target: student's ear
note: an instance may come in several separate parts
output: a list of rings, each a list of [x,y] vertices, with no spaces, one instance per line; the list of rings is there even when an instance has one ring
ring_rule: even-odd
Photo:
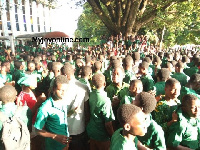
[[[104,88],[106,86],[106,82],[104,82]]]
[[[127,131],[131,130],[129,129],[131,128],[129,123],[127,123],[124,125],[124,129]]]

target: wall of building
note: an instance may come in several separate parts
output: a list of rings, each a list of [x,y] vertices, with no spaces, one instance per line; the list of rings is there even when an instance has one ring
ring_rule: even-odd
[[[8,36],[12,35],[14,39],[17,35],[26,34],[28,34],[42,32],[49,32],[51,27],[50,22],[50,9],[41,4],[37,4],[36,1],[28,0],[0,0],[0,36]],[[6,41],[5,45],[10,45],[9,41]]]

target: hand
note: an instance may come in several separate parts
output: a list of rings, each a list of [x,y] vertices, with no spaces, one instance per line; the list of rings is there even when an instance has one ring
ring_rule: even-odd
[[[55,134],[53,138],[52,139],[56,140],[56,141],[61,143],[65,145],[67,144],[71,141],[71,137],[68,137],[64,135],[61,135]]]

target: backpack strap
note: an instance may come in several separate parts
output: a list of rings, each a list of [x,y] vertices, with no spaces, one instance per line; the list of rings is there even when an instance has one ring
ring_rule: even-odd
[[[4,122],[10,118],[11,117],[6,116],[3,112],[0,111],[0,121],[3,122]],[[15,116],[16,118],[19,114],[19,117],[22,110],[23,106],[18,106],[15,112],[15,113],[11,118]]]
[[[20,115],[21,111],[22,113],[23,107],[24,106],[18,106],[13,117],[21,116]]]

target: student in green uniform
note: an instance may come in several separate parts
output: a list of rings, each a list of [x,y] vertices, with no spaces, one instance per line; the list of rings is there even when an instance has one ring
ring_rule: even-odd
[[[186,68],[183,70],[185,74],[189,76],[190,77],[194,74],[199,72],[199,67],[198,69],[199,66],[200,58],[198,57],[194,59],[194,66]]]
[[[172,64],[173,63],[167,62],[164,66],[163,68],[167,68],[170,72],[170,76],[172,76],[174,74],[175,70],[175,69]]]
[[[90,93],[92,91],[91,88],[90,82],[89,82],[92,76],[92,68],[88,66],[83,66],[82,69],[81,74],[81,78],[79,80],[80,82],[86,85],[87,85],[87,88],[88,86]]]
[[[75,75],[76,79],[80,78],[81,74],[80,72],[82,67],[83,65],[84,67],[83,61],[79,58],[76,59],[75,70]]]
[[[93,76],[92,81],[96,89],[91,92],[90,95],[89,101],[90,111],[90,120],[86,128],[87,133],[90,139],[90,150],[97,150],[95,149],[102,150],[108,150],[110,146],[110,139],[111,137],[114,132],[112,124],[112,121],[115,120],[115,116],[114,116],[112,108],[110,99],[107,97],[107,93],[104,90],[105,84],[106,86],[105,80],[105,76],[102,74],[98,73]]]
[[[190,77],[186,75],[183,71],[184,67],[184,64],[182,62],[178,62],[175,66],[175,71],[176,71],[171,77],[176,79],[180,82],[181,86],[185,86],[188,81],[190,78]]]
[[[169,135],[167,139],[167,146],[172,149],[184,150],[195,149],[195,150],[200,149],[199,136],[200,138],[200,118],[199,120],[200,112],[200,103],[199,99],[195,96],[190,94],[188,94],[183,97],[181,106],[177,109],[178,118],[177,122],[173,123],[169,128]]]
[[[119,59],[118,61],[116,56],[111,56],[110,59],[110,63],[107,69],[106,71],[105,69],[104,75],[106,79],[106,87],[110,85],[112,82],[112,73],[114,66],[119,66],[120,64]]]
[[[135,100],[135,96],[141,92],[143,91],[143,86],[141,80],[135,79],[134,81],[133,79],[130,83],[129,90],[127,94],[123,96],[121,100],[120,101],[120,106],[123,104],[131,104],[133,100],[134,101]]]
[[[152,73],[152,77],[156,83],[157,81],[157,80],[156,76],[160,69],[161,69],[161,65],[162,61],[161,62],[160,56],[159,58],[158,56],[154,58],[152,63],[154,64],[149,66],[151,67],[153,71]]]
[[[123,82],[130,84],[130,81],[136,79],[135,75],[132,68],[133,66],[133,60],[131,56],[129,55],[127,56],[123,59],[123,65],[125,72],[125,76],[123,80]]]
[[[165,82],[169,79],[170,75],[170,71],[166,68],[162,68],[162,69],[158,71],[157,76],[157,82],[155,83],[156,91],[156,96],[163,95],[165,94]]]
[[[2,62],[1,65],[1,71],[0,69],[1,72],[0,77],[5,85],[6,81],[8,83],[12,81],[12,76],[13,75],[9,74],[10,70],[10,62]]]
[[[143,85],[143,90],[146,92],[153,90],[154,90],[154,81],[152,77],[148,73],[149,64],[147,62],[143,61],[144,62],[140,63],[139,67],[139,71],[137,75],[138,78],[142,81]]]
[[[25,63],[24,61],[16,61],[14,62],[15,70],[13,75],[13,79],[15,82],[15,87],[18,93],[18,95],[21,91],[22,90],[20,85],[17,83],[18,81],[22,76],[23,73],[24,75]]]
[[[162,129],[152,118],[151,114],[150,114],[155,108],[157,103],[155,98],[152,94],[145,92],[140,92],[136,97],[134,101],[132,101],[132,105],[133,104],[141,108],[142,110],[146,115],[147,125],[147,133],[143,136],[138,136],[138,139],[143,145],[138,145],[138,149],[140,147],[146,146],[145,147],[156,150],[166,150],[165,140],[164,135],[164,133]]]
[[[181,86],[179,81],[173,78],[171,78],[167,80],[165,84],[165,94],[157,104],[157,105],[153,113],[153,118],[163,129],[166,134],[168,129],[168,128],[176,119],[176,117],[174,113],[173,112],[178,108],[176,107],[180,104],[180,100],[178,100],[178,97],[180,93],[180,90]]]
[[[122,127],[121,129],[116,130],[111,139],[111,145],[110,150],[129,150],[129,149],[133,150],[137,150],[137,147],[138,141],[136,136],[144,136],[147,131],[147,126],[145,118],[145,115],[140,108],[134,105],[130,104],[124,104],[118,108],[117,117]]]
[[[62,75],[60,75],[55,78],[53,86],[53,90],[51,95],[42,105],[38,110],[37,116],[36,119],[34,126],[36,129],[37,133],[41,136],[45,137],[45,149],[48,150],[60,150],[64,148],[68,145],[69,140],[68,137],[69,137],[67,119],[67,105],[64,99],[63,99],[68,88],[68,81],[66,77]]]
[[[102,65],[103,64],[99,61],[96,61],[94,64],[94,74],[97,73],[103,73],[101,71]]]
[[[129,84],[128,84],[124,82],[123,83],[124,73],[124,69],[120,66],[117,67],[113,69],[112,77],[112,81],[113,81],[106,89],[107,94],[110,99],[112,102],[113,107],[118,107],[118,106],[120,102],[119,100],[123,99],[121,98],[123,97],[127,94],[129,90],[128,87],[129,89]],[[116,97],[117,96],[118,100],[113,97]]]
[[[31,61],[28,61],[27,64],[27,71],[24,73],[31,75],[31,74],[35,74],[37,76],[37,80],[39,83],[42,79],[42,74],[37,72],[35,69],[35,62]]]
[[[186,85],[187,86],[182,86],[181,89],[179,99],[182,100],[182,97],[187,94],[192,94],[198,97],[199,99],[200,97],[200,74],[196,73],[197,74],[193,74],[190,78],[190,79]]]

